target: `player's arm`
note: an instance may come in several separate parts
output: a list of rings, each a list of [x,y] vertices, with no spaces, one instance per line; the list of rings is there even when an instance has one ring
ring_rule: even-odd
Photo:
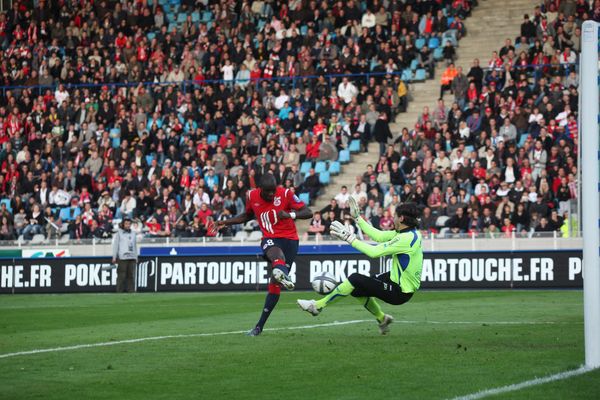
[[[246,210],[246,211],[236,216],[226,220],[221,220],[216,222],[216,225],[219,227],[246,223],[254,218],[254,216],[253,212]]]
[[[332,236],[347,242],[353,247],[371,258],[375,258],[385,256],[410,252],[413,246],[419,246],[418,233],[414,231],[403,233],[396,233],[393,239],[377,245],[371,245],[356,238],[355,234],[346,228],[343,224],[338,221],[334,221],[330,227]]]
[[[391,240],[377,245],[371,245],[358,239],[353,240],[350,244],[356,249],[371,258],[376,258],[384,256],[389,256],[394,254],[409,253],[411,246],[410,244],[411,240],[409,235],[400,235],[400,234]]]
[[[312,218],[313,214],[312,210],[306,206],[306,204],[299,199],[292,191],[288,189],[285,193],[285,197],[287,202],[287,207],[288,211],[282,210],[278,212],[278,218],[281,219],[291,218],[294,219],[308,219]]]
[[[356,199],[351,195],[348,202],[351,217],[356,221],[358,225],[362,232],[366,234],[373,240],[380,243],[392,240],[395,237],[396,233],[395,231],[383,231],[375,228],[369,223],[360,215],[361,211]]]
[[[369,223],[361,216],[356,220],[360,229],[373,240],[380,243],[389,241],[393,239],[396,235],[396,231],[383,231],[375,228]]]
[[[308,219],[312,218],[313,214],[312,210],[305,205],[303,207],[297,210],[287,211],[282,210],[278,212],[278,218],[281,219],[291,218],[294,219]]]

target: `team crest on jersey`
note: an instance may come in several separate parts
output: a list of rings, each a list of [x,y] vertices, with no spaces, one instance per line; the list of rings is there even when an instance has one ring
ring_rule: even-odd
[[[276,206],[280,206],[281,204],[281,198],[280,196],[276,196],[275,198],[274,196],[274,200],[273,204]]]

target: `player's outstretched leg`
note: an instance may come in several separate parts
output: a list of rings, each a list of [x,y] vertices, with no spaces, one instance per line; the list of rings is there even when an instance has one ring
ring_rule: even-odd
[[[308,312],[314,316],[318,315],[322,309],[336,300],[351,295],[355,288],[350,282],[349,280],[345,280],[339,285],[330,293],[324,297],[317,301],[313,300],[297,300],[299,307],[303,310]]]
[[[281,289],[278,283],[271,281],[268,286],[268,292],[265,301],[262,313],[258,322],[254,328],[248,332],[248,336],[257,336],[261,334],[265,324],[278,302],[280,297]]]

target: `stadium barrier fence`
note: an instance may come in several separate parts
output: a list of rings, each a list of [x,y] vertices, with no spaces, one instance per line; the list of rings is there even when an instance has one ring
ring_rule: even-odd
[[[134,88],[140,85],[147,89],[155,87],[170,86],[175,86],[180,88],[184,94],[197,88],[207,86],[224,84],[228,86],[241,85],[252,85],[259,87],[262,82],[278,82],[283,84],[285,88],[303,87],[307,81],[317,81],[321,75],[309,75],[305,76],[277,77],[236,80],[190,80],[155,82],[116,82],[75,84],[58,82],[50,85],[23,86],[25,85],[0,86],[4,97],[7,91],[36,90],[38,95],[42,95],[45,90],[55,91],[61,83],[65,89],[90,89],[99,90],[103,87],[107,87],[112,92],[121,88]],[[367,84],[372,77],[380,79],[389,76],[399,76],[403,81],[408,82],[422,81],[424,79],[417,79],[416,70],[407,69],[401,71],[385,72],[370,72],[358,74],[330,74],[322,75],[327,82],[329,90],[344,77],[350,78],[354,81],[363,80]],[[532,64],[514,67],[514,72],[524,71],[536,83],[544,74],[543,69],[552,69],[555,74],[568,76],[571,71],[578,71],[579,63],[564,63],[560,64]],[[490,70],[502,71],[498,68],[482,67],[486,75]]]

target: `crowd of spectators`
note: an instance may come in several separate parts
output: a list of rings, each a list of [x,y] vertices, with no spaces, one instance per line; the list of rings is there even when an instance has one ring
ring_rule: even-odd
[[[332,159],[354,139],[360,139],[363,147],[372,139],[372,127],[390,120],[407,107],[407,87],[398,72],[415,65],[430,69],[430,53],[415,48],[416,39],[440,38],[450,28],[463,32],[462,19],[468,16],[475,0],[406,1],[354,0],[333,2],[302,0],[240,1],[190,0],[112,1],[15,0],[11,9],[0,14],[0,235],[2,239],[29,238],[41,234],[50,239],[68,233],[71,239],[110,237],[114,222],[125,216],[139,219],[138,228],[153,236],[204,236],[211,221],[236,214],[243,210],[245,192],[265,173],[274,173],[281,184],[317,197],[320,183],[313,170],[304,177],[297,168],[304,161]]]
[[[484,67],[475,58],[469,71],[464,71],[450,62],[441,80],[442,91],[452,91],[453,101],[449,108],[441,97],[433,108],[425,107],[412,129],[405,128],[375,166],[369,165],[363,175],[358,177],[354,188],[343,188],[317,218],[319,229],[311,228],[311,234],[327,234],[328,222],[344,213],[348,195],[355,196],[362,205],[365,217],[375,226],[384,229],[393,229],[392,216],[398,202],[415,201],[423,210],[420,229],[431,233],[501,235],[538,235],[554,231],[565,236],[578,229],[572,214],[578,195],[578,76],[577,63],[580,47],[581,23],[589,18],[600,22],[600,1],[595,1],[592,8],[587,1],[557,0],[535,7],[532,15],[525,15],[519,36],[515,39],[507,39],[503,47],[493,53]]]

